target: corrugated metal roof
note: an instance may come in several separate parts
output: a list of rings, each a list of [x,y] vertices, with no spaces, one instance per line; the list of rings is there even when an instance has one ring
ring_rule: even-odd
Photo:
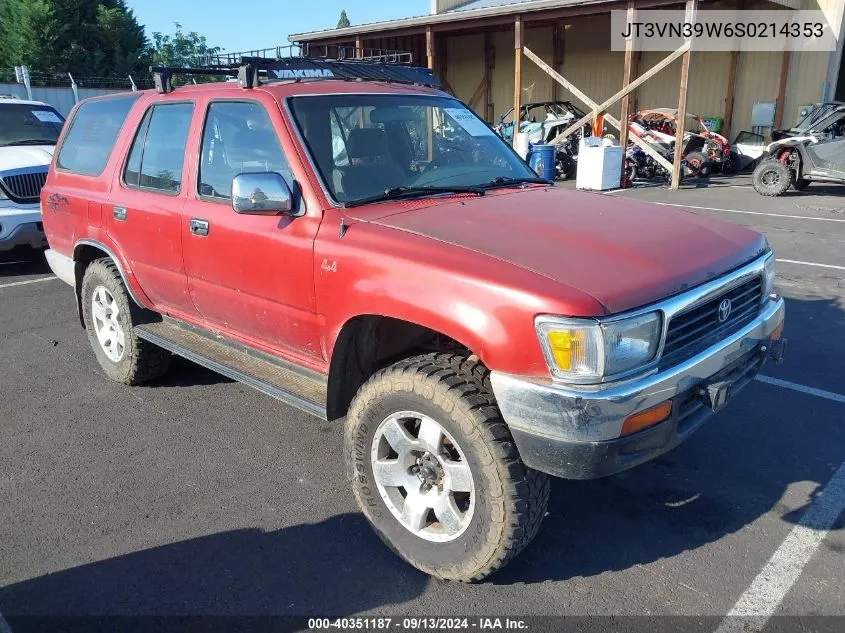
[[[445,13],[421,16],[359,25],[341,29],[334,29],[289,35],[288,40],[294,43],[327,39],[352,38],[358,35],[453,22],[520,13],[522,14],[556,8],[606,4],[614,2],[614,0],[526,0],[518,3],[513,0],[477,0],[477,2]]]

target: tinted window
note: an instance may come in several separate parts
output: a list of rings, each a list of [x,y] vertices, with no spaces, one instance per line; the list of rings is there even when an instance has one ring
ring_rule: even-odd
[[[180,190],[186,143],[194,104],[174,104],[156,105],[149,110],[142,121],[132,145],[124,174],[124,181],[128,184],[175,194]]]
[[[231,198],[232,179],[238,174],[248,172],[275,172],[281,174],[288,184],[292,185],[292,177],[275,131],[264,108],[260,104],[243,102],[216,102],[209,106],[203,135],[198,185],[200,195],[223,199]]]
[[[138,95],[129,95],[116,98],[101,99],[84,103],[76,112],[58,155],[57,163],[58,167],[77,173],[88,175],[98,175],[103,171],[119,131]]]
[[[55,145],[65,119],[55,110],[48,106],[17,104],[0,104],[0,147],[34,145]]]

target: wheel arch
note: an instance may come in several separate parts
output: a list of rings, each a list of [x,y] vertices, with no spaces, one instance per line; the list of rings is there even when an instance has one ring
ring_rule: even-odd
[[[84,328],[84,322],[82,314],[82,299],[81,294],[83,277],[88,266],[95,260],[107,258],[113,261],[118,271],[130,297],[139,307],[145,307],[129,280],[121,261],[110,247],[96,240],[85,238],[80,240],[75,244],[73,252],[75,288],[78,314],[81,323]]]
[[[343,417],[359,388],[377,371],[404,358],[429,351],[451,351],[470,356],[475,353],[469,346],[447,334],[417,323],[389,316],[374,314],[362,314],[348,319],[341,328],[332,349],[328,378],[326,412],[328,420],[335,420]]]

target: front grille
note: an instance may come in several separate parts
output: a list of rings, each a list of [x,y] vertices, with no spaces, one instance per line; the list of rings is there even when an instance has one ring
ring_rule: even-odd
[[[666,341],[660,363],[661,368],[669,367],[687,359],[716,342],[734,333],[752,321],[760,312],[762,305],[762,277],[756,277],[684,312],[675,315],[668,324]],[[731,301],[731,313],[725,322],[719,322],[719,306],[725,298]]]
[[[10,197],[17,202],[38,202],[41,190],[47,178],[47,170],[12,175],[2,177],[2,183],[4,188]]]

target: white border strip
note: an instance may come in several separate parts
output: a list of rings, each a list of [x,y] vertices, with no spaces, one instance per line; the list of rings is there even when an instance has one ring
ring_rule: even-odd
[[[840,270],[845,270],[845,266],[844,266],[816,263],[797,260],[783,259],[778,258],[776,261],[786,263],[809,266],[825,268]]]
[[[765,383],[780,387],[827,399],[840,403],[845,404],[845,395],[842,395],[824,390],[806,386],[788,381],[761,375],[757,375],[756,380]]]
[[[742,210],[697,206],[687,205],[675,203],[659,202],[653,202],[653,204],[682,208],[700,210],[717,211],[731,213],[745,214],[786,218],[793,219],[823,221],[845,223],[845,219],[837,218],[826,218],[810,216],[793,215]]]
[[[23,281],[9,283],[0,285],[0,289],[5,288],[25,285],[43,282],[58,279],[56,276],[52,275],[51,276],[34,279]]]
[[[827,535],[845,507],[845,463],[843,463],[824,487],[780,546],[722,622],[715,633],[755,633],[762,630],[800,576],[803,570]]]

